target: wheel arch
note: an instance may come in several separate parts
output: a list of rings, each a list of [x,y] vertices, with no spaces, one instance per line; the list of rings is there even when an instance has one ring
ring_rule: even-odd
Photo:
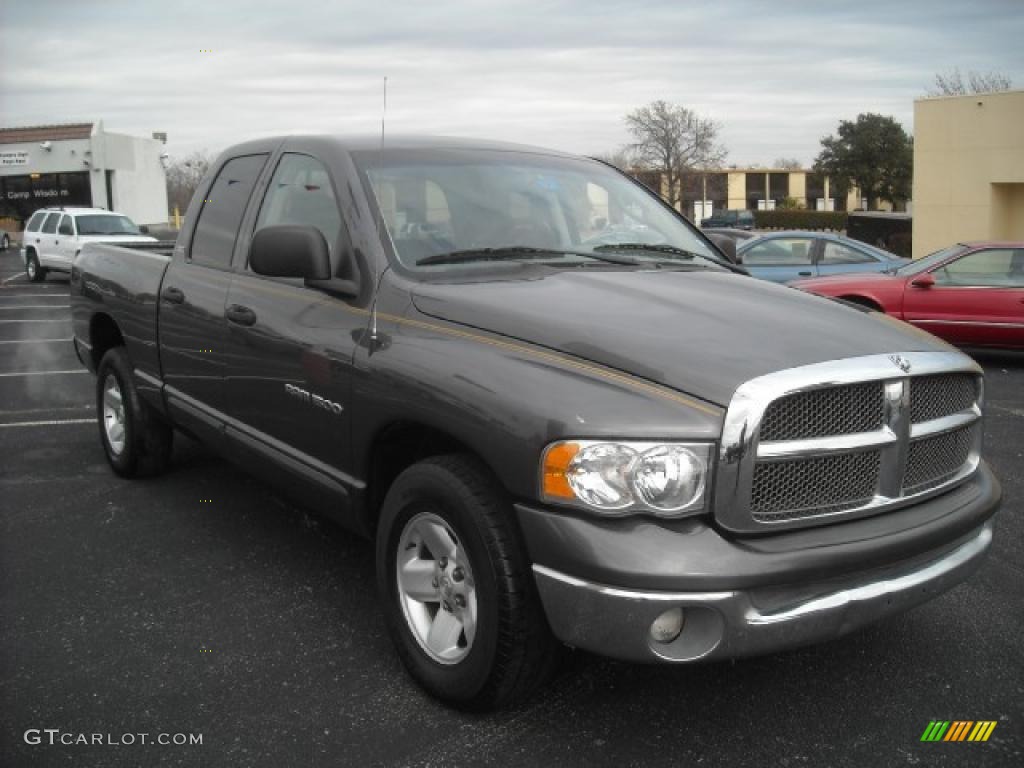
[[[91,318],[89,328],[89,342],[91,346],[90,354],[93,365],[93,370],[97,370],[100,362],[108,350],[119,346],[125,346],[125,341],[122,333],[116,322],[109,314],[98,312]]]
[[[870,297],[858,294],[844,294],[836,297],[840,300],[876,311],[883,312],[885,311],[882,305],[876,300]]]

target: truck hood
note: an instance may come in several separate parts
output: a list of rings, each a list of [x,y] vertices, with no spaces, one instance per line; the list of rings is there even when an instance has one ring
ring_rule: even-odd
[[[585,272],[581,270],[557,272],[535,279],[450,284],[422,283],[414,291],[414,305],[423,314],[556,350],[646,379],[722,406],[727,405],[738,386],[749,379],[778,370],[843,358],[882,353],[951,349],[944,342],[882,314],[861,311],[827,299],[741,275],[712,272],[658,270]]]

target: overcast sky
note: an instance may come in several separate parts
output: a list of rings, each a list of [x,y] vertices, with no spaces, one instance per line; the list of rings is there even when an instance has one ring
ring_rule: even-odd
[[[469,0],[266,2],[224,0],[106,1],[0,0],[0,125],[7,127],[102,119],[108,130],[143,135],[166,130],[170,154],[180,155],[195,149],[218,150],[245,138],[284,132],[379,133],[383,76],[388,76],[387,130],[494,138],[542,145],[585,154],[609,151],[628,141],[622,115],[656,98],[678,103],[720,121],[730,164],[764,164],[786,155],[809,163],[838,121],[868,111],[892,115],[912,131],[913,103],[931,84],[934,74],[953,69],[1002,72],[1024,89],[1024,3],[1020,0],[785,2],[571,0],[495,3]]]

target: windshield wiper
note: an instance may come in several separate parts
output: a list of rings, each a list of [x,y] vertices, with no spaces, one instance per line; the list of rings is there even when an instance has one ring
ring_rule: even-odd
[[[475,261],[490,261],[535,259],[546,258],[551,256],[576,255],[604,262],[626,265],[637,265],[636,260],[616,259],[587,252],[556,248],[540,248],[525,246],[507,246],[505,247],[487,247],[461,250],[431,255],[420,259],[415,262],[417,266],[465,263]]]
[[[653,244],[633,242],[600,245],[594,248],[595,252],[649,252],[670,254],[679,258],[689,260],[696,258],[707,259],[712,258],[668,244]]]

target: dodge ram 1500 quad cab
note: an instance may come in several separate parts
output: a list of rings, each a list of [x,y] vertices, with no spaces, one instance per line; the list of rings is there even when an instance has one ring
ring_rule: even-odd
[[[189,434],[310,506],[374,539],[382,609],[402,661],[421,686],[449,703],[470,708],[496,707],[521,698],[545,678],[562,643],[635,662],[682,663],[763,653],[831,638],[934,597],[969,576],[990,546],[1000,487],[980,455],[984,389],[979,365],[942,341],[891,318],[746,277],[678,213],[634,180],[599,162],[536,148],[471,141],[405,138],[379,141],[298,136],[247,142],[224,152],[196,193],[174,247],[87,245],[74,261],[71,284],[75,349],[95,374],[101,444],[114,471],[125,476],[158,471],[168,463],[174,429]]]

